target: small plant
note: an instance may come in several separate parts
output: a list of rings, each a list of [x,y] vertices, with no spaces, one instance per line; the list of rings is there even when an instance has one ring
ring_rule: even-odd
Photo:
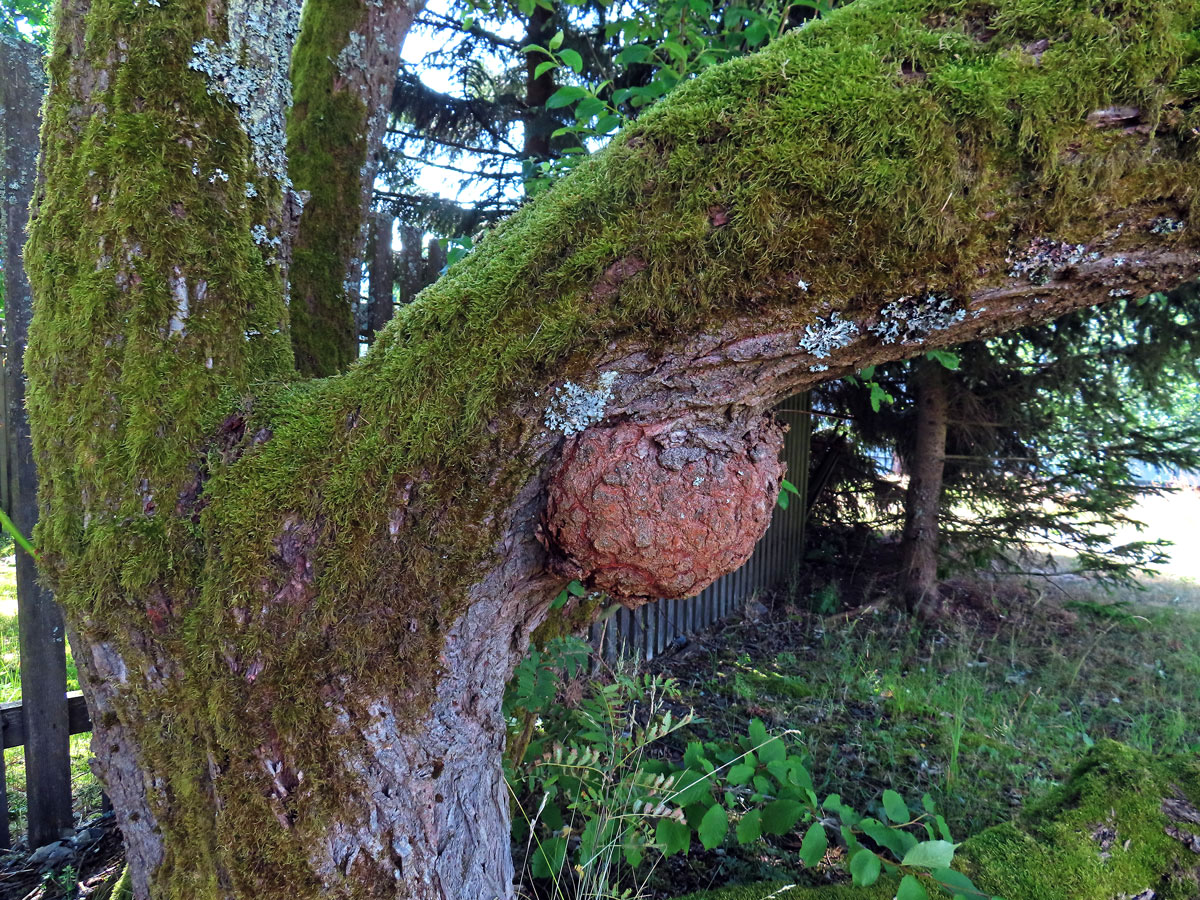
[[[557,639],[525,660],[510,690],[511,701],[544,711],[532,727],[510,718],[517,744],[510,743],[509,783],[515,800],[514,842],[528,876],[552,897],[597,900],[635,896],[664,857],[690,851],[695,843],[711,851],[733,840],[740,846],[802,834],[798,857],[807,868],[831,863],[830,842],[838,844],[854,885],[872,886],[884,872],[899,877],[898,899],[919,900],[940,896],[977,900],[988,896],[952,867],[956,843],[928,794],[913,808],[896,791],[886,790],[872,815],[860,814],[835,794],[818,799],[806,759],[793,743],[794,730],[772,736],[760,719],[751,719],[746,735],[732,741],[688,741],[680,759],[681,730],[696,721],[691,711],[681,714],[673,709],[680,693],[673,679],[617,669],[607,682],[591,681],[572,707],[560,701],[561,672],[581,672],[583,644],[575,639]]]

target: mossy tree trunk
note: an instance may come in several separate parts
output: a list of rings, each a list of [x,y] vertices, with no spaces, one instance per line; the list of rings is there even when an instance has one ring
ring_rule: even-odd
[[[295,2],[65,0],[59,8],[28,264],[36,301],[28,358],[30,415],[42,479],[40,541],[46,575],[64,606],[94,719],[97,762],[125,836],[138,898],[510,897],[511,889],[500,699],[506,678],[567,577],[578,577],[634,604],[649,595],[688,595],[743,561],[766,523],[778,484],[778,430],[763,417],[775,401],[829,377],[1043,319],[1120,294],[1170,289],[1200,274],[1196,214],[1200,5],[1194,0],[988,4],[984,19],[934,0],[862,0],[753,56],[709,71],[680,89],[562,183],[493,231],[470,256],[398,313],[363,360],[339,377],[310,381],[296,375],[291,331],[305,301],[287,302],[283,272],[295,200],[288,188],[284,138],[288,54],[300,23]]]
[[[341,372],[358,356],[359,336],[356,319],[374,181],[381,161],[390,100],[399,65],[400,47],[425,0],[323,0],[305,4],[293,65],[294,102],[288,122],[287,139],[289,171],[300,198],[296,231],[291,244],[291,334],[298,372],[320,377]]]
[[[935,615],[940,606],[937,576],[938,550],[938,525],[944,471],[949,411],[949,377],[942,363],[929,359],[921,359],[915,363],[914,378],[916,413],[916,432],[912,458],[907,461],[909,480],[905,502],[905,522],[901,540],[902,570],[901,591],[904,602],[910,612],[920,611],[926,615]]]

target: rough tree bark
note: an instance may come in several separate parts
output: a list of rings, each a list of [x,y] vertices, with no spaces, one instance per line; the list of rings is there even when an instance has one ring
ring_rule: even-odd
[[[45,570],[66,610],[95,724],[94,749],[127,842],[136,896],[509,898],[508,812],[500,768],[502,686],[568,573],[604,586],[631,605],[656,592],[692,593],[746,557],[778,489],[777,429],[763,418],[774,401],[826,378],[1052,316],[1123,293],[1170,289],[1200,274],[1196,214],[1200,9],[1194,0],[962,4],[917,0],[862,0],[756,54],[689,81],[551,192],[500,226],[384,329],[366,357],[341,376],[307,382],[294,372],[283,277],[289,215],[282,124],[294,4],[65,0],[60,8],[43,136],[42,178],[26,260],[37,300],[28,356],[30,413],[41,474]]]
[[[937,573],[938,525],[945,459],[949,411],[949,379],[945,369],[938,361],[923,359],[916,362],[914,376],[916,411],[916,432],[912,458],[908,461],[909,479],[905,503],[905,522],[901,539],[902,573],[901,592],[909,612],[935,613],[939,604]]]

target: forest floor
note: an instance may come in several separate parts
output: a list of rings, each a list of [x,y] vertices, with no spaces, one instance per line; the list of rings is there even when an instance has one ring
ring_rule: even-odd
[[[1140,511],[1149,526],[1143,536],[1176,540],[1170,561],[1138,591],[1103,592],[1088,579],[1067,575],[1024,583],[975,577],[947,583],[948,614],[936,623],[919,626],[889,610],[885,602],[894,574],[894,548],[863,531],[813,536],[802,575],[756,610],[757,621],[735,619],[649,666],[680,681],[682,700],[703,720],[690,726],[697,738],[744,735],[748,719],[758,716],[774,731],[795,730],[808,755],[818,794],[837,792],[851,805],[868,809],[886,787],[913,798],[929,792],[958,838],[1009,818],[1015,808],[1060,782],[1085,748],[1105,736],[1154,753],[1200,752],[1200,508],[1200,490],[1161,498],[1149,498]],[[794,849],[783,843],[670,857],[643,887],[645,897],[666,897],[742,880],[797,876]],[[17,854],[0,861],[0,900],[94,897],[102,875],[111,876],[115,859],[110,828],[86,869],[76,860],[42,871]],[[0,564],[0,702],[21,695],[11,562]],[[108,823],[99,817],[100,789],[87,767],[87,735],[72,738],[77,821],[80,831]],[[24,764],[21,748],[5,751],[10,825],[17,841],[24,826]],[[76,689],[74,667],[69,664],[70,689]]]

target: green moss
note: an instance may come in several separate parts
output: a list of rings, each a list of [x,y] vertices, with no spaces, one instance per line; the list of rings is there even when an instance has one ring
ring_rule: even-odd
[[[1005,897],[1038,900],[1101,900],[1154,888],[1157,897],[1182,900],[1196,896],[1195,859],[1182,843],[1164,832],[1168,822],[1161,803],[1182,790],[1194,804],[1200,797],[1200,760],[1190,757],[1158,761],[1123,745],[1106,740],[1097,745],[1072,773],[1070,779],[1043,801],[1021,815],[1017,823],[991,828],[967,842],[961,853],[966,868],[980,886]],[[1096,833],[1107,825],[1116,831],[1106,855],[1102,854]]]
[[[305,375],[326,376],[342,372],[359,353],[354,314],[359,289],[356,277],[347,287],[349,264],[361,251],[361,171],[367,160],[368,111],[362,98],[339,72],[339,64],[356,64],[344,53],[352,34],[363,29],[367,10],[362,0],[337,0],[333,2],[304,4],[300,35],[293,56],[294,103],[288,125],[289,173],[297,190],[308,192],[294,243],[290,273],[291,295],[291,334],[298,370]]]
[[[429,709],[443,636],[462,611],[514,489],[530,476],[521,427],[503,414],[513,403],[537,410],[561,373],[582,370],[609,341],[635,337],[657,347],[741,313],[800,324],[831,308],[852,320],[890,296],[926,290],[962,294],[1003,267],[1010,239],[1094,233],[1112,209],[1136,207],[1151,217],[1194,204],[1200,178],[1193,140],[1181,129],[1178,150],[1139,155],[1083,122],[1093,108],[1131,104],[1164,123],[1167,86],[1192,66],[1200,0],[950,3],[972,28],[951,27],[946,4],[925,0],[862,0],[759,53],[689,81],[606,150],[504,224],[387,327],[368,356],[337,378],[294,383],[281,283],[250,229],[282,218],[278,184],[245,197],[252,156],[233,109],[188,68],[187,46],[211,33],[200,1],[161,7],[97,0],[82,45],[99,69],[121,41],[128,56],[93,97],[106,111],[76,126],[69,35],[60,35],[51,59],[56,84],[46,110],[46,184],[27,258],[38,305],[30,352],[30,412],[43,479],[43,518],[38,534],[58,596],[85,640],[113,642],[132,671],[158,672],[159,683],[132,683],[121,714],[134,724],[148,767],[162,777],[153,790],[170,850],[160,875],[169,897],[217,895],[217,870],[236,871],[235,896],[315,896],[304,851],[353,798],[332,724],[344,679],[357,697],[390,696],[414,723]],[[332,95],[330,61],[354,13],[352,4],[310,11],[296,60],[297,106],[292,126],[298,186],[329,187],[346,195],[309,201],[317,219],[291,270],[316,302],[343,306],[339,241],[348,240],[345,196],[357,196],[359,100]],[[263,794],[262,746],[307,775],[282,810],[294,824],[279,827],[280,804]],[[613,262],[635,257],[648,264],[603,302],[592,289]],[[179,276],[209,299],[193,302],[183,337],[169,334]],[[293,335],[329,334],[293,299]],[[1024,47],[1043,36],[1052,42],[1037,64]],[[728,211],[725,227],[709,225],[712,205]],[[211,814],[214,768],[224,812]],[[902,78],[903,63],[916,63],[926,78]],[[324,116],[332,144],[310,130]],[[1194,248],[1196,228],[1174,238]]]

